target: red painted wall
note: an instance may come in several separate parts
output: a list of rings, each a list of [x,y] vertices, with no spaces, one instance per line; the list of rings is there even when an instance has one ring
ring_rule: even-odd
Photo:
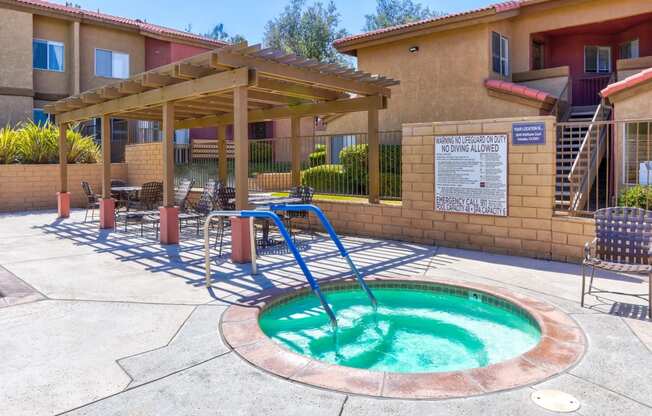
[[[208,48],[200,47],[188,45],[183,44],[171,43],[171,62],[173,62],[193,56],[211,50]]]
[[[170,42],[147,37],[145,39],[145,65],[146,71],[172,62],[171,57],[171,46]]]
[[[574,100],[574,105],[589,105],[586,101],[591,99],[583,96],[583,84],[581,79],[602,76],[607,74],[585,73],[584,68],[584,46],[610,46],[612,50],[612,71],[616,71],[616,63],[619,58],[619,45],[625,42],[639,39],[639,50],[640,56],[652,56],[652,24],[645,22],[619,33],[601,34],[575,34],[552,36],[546,36],[545,41],[546,46],[545,55],[545,66],[549,68],[568,65],[573,82]],[[590,96],[594,95],[591,91]]]

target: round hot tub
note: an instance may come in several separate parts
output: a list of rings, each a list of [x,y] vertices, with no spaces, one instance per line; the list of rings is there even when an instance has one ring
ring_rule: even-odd
[[[420,284],[408,285],[399,283],[373,287],[373,292],[378,302],[378,308],[373,308],[365,293],[358,288],[326,291],[327,298],[336,314],[338,328],[332,328],[329,319],[315,296],[308,294],[275,304],[264,311],[259,318],[260,327],[267,336],[291,351],[328,363],[369,370],[408,373],[449,372],[488,366],[518,356],[535,347],[540,340],[541,332],[535,320],[521,308],[478,292],[449,286]]]
[[[309,288],[283,293],[269,293],[257,306],[230,306],[222,316],[221,331],[226,343],[245,359],[260,368],[286,379],[343,392],[385,397],[435,399],[472,396],[537,383],[569,368],[579,361],[585,350],[585,338],[576,323],[563,312],[548,303],[502,289],[474,283],[443,280],[427,280],[423,277],[386,279],[367,278],[370,287],[379,303],[375,309],[354,280],[323,285],[322,289],[337,318],[337,328],[333,329],[325,312]]]

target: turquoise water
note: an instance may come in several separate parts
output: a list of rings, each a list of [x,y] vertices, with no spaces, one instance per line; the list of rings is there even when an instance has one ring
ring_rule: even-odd
[[[325,293],[336,314],[338,323],[337,332],[332,330],[328,319],[315,296],[307,295],[266,311],[260,318],[260,327],[269,337],[293,351],[329,363],[378,371],[403,372],[433,372],[456,371],[480,367],[510,359],[530,350],[540,341],[539,328],[523,317],[500,308],[474,300],[452,295],[427,291],[372,288],[379,304],[375,313],[365,294],[360,289]]]

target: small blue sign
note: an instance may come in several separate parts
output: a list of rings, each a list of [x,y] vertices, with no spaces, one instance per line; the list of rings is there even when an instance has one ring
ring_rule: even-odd
[[[512,145],[541,145],[545,144],[545,122],[533,122],[531,123],[517,123],[513,124],[512,137]]]

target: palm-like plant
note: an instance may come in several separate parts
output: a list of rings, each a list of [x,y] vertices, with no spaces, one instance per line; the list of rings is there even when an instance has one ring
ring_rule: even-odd
[[[12,129],[8,126],[0,129],[0,164],[7,164],[16,163],[18,160],[18,148],[16,136],[16,131]]]
[[[96,163],[100,161],[101,157],[101,152],[99,147],[90,136],[82,136],[77,125],[75,126],[67,131],[67,137],[68,153],[67,157],[68,163]]]
[[[42,164],[59,163],[59,130],[55,125],[48,123],[43,126],[30,121],[20,125],[15,131],[7,128],[8,132],[3,134],[8,136],[8,141],[12,141],[15,152],[14,158],[4,163]],[[67,163],[97,163],[100,159],[100,149],[91,137],[81,135],[77,125],[67,131],[67,144],[68,148]],[[3,159],[0,153],[0,164]]]
[[[58,129],[50,123],[43,125],[36,124],[32,120],[20,125],[17,131],[18,138],[19,158],[21,163],[43,164],[54,163],[58,162]]]

